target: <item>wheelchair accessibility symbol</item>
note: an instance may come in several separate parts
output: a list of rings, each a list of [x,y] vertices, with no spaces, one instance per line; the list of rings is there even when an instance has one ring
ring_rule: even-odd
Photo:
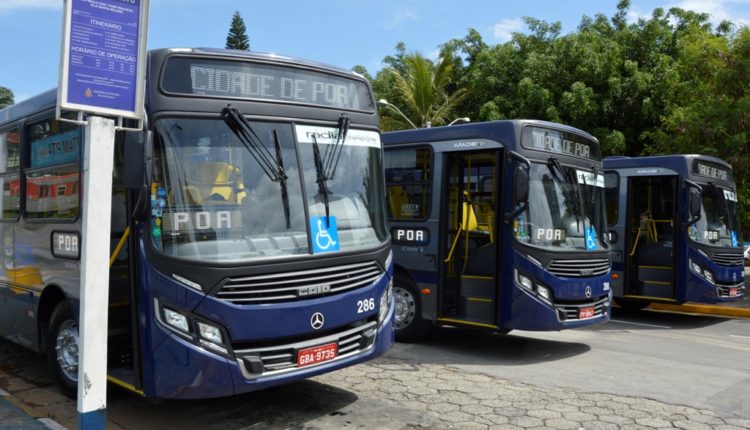
[[[585,233],[586,249],[588,251],[592,251],[597,249],[596,232],[594,227],[590,227],[585,229]]]
[[[336,218],[333,216],[329,216],[329,225],[326,229],[326,217],[311,217],[310,221],[311,231],[313,238],[313,253],[335,252],[340,249],[336,222]]]

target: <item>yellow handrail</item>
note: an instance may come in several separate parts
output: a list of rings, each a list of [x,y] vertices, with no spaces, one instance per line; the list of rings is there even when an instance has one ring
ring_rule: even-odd
[[[121,250],[125,243],[130,233],[130,227],[128,226],[125,230],[122,237],[120,239],[113,253],[110,258],[109,264],[110,268],[114,263],[116,260],[117,256]]]
[[[633,246],[629,255],[632,256],[635,254],[636,248],[640,238],[641,234],[641,229],[639,226],[637,229],[637,233],[636,238],[634,242]]]

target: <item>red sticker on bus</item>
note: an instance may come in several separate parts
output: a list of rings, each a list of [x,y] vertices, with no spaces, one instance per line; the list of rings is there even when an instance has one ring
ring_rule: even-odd
[[[337,343],[331,343],[329,344],[303,349],[298,351],[297,360],[297,366],[302,367],[320,363],[323,362],[333,360],[337,355]]]

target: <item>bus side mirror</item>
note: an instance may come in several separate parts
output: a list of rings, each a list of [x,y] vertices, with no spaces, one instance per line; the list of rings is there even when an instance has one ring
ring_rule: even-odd
[[[692,187],[689,193],[689,211],[692,218],[699,218],[701,214],[701,208],[702,204],[700,191]]]
[[[135,190],[139,190],[150,183],[152,166],[151,157],[153,150],[153,146],[152,131],[146,131],[142,132],[134,131],[129,131],[125,133],[124,152],[124,184],[126,189]]]
[[[529,193],[529,174],[527,169],[523,166],[517,164],[514,174],[514,184],[513,193],[514,199],[516,204],[524,203],[528,201]]]

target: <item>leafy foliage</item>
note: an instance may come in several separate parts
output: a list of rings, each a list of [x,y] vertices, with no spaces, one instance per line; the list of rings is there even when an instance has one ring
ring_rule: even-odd
[[[717,156],[733,164],[737,181],[743,226],[750,227],[750,129],[750,29],[724,21],[713,28],[709,15],[678,8],[655,8],[649,16],[628,22],[630,0],[620,0],[612,18],[601,14],[583,17],[576,31],[563,35],[560,23],[525,17],[527,32],[514,34],[509,42],[493,45],[487,44],[476,30],[469,28],[465,37],[448,41],[440,46],[440,58],[435,63],[418,54],[407,54],[406,45],[399,42],[394,53],[383,60],[385,67],[371,80],[376,94],[397,106],[417,125],[422,126],[428,121],[437,126],[462,115],[478,121],[514,118],[532,118],[562,122],[585,130],[599,138],[604,155],[639,155],[685,153],[699,153]],[[382,110],[384,129],[411,127],[388,110]]]
[[[246,50],[250,50],[249,38],[247,35],[247,30],[244,21],[240,15],[239,11],[235,11],[231,22],[230,27],[226,41],[226,49]]]
[[[13,92],[9,89],[5,87],[0,86],[0,109],[1,109],[14,103],[14,96]]]

